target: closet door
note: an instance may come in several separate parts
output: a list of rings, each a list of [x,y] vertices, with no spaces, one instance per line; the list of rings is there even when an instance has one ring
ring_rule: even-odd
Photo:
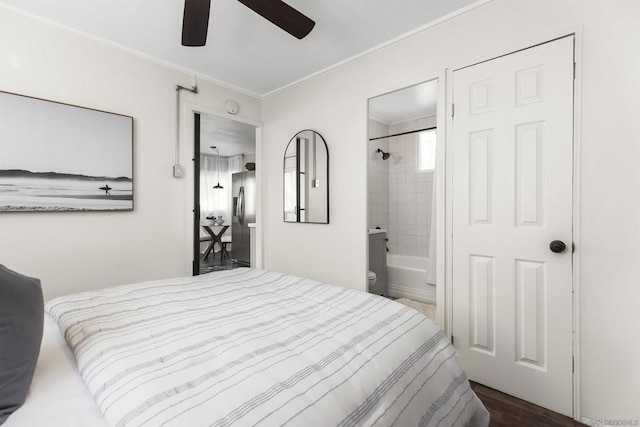
[[[454,109],[452,145],[453,203],[453,331],[454,345],[462,360],[470,379],[568,416],[572,416],[572,222],[574,43],[573,36],[557,40],[461,69],[453,72],[453,95]]]

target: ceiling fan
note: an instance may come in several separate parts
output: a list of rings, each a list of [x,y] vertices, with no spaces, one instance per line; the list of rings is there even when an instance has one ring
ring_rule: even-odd
[[[299,39],[303,38],[315,27],[315,22],[292,7],[280,0],[237,0],[241,3],[282,29]],[[210,7],[211,0],[185,0],[182,34],[182,46],[203,46],[206,44]]]

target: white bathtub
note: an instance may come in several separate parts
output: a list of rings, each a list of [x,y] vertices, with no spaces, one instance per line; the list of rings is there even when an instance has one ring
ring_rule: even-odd
[[[436,295],[436,287],[427,283],[427,271],[428,259],[420,257],[387,254],[387,273],[388,291],[391,296],[397,298],[404,297],[424,302],[435,303]]]

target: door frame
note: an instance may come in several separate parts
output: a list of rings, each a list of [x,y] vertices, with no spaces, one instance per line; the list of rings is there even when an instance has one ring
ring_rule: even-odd
[[[199,224],[201,217],[200,192],[200,156],[195,154],[200,152],[201,136],[201,114],[198,112],[193,112],[192,116],[194,125],[193,146],[193,156],[192,161],[194,173],[192,181],[193,187],[193,222],[192,226],[193,234],[193,249],[192,276],[200,275],[200,245],[200,229]],[[212,256],[215,257],[215,249],[214,247]]]
[[[181,159],[192,159],[184,162],[184,166],[187,191],[185,191],[185,204],[187,208],[185,220],[186,235],[190,237],[185,243],[184,249],[187,256],[185,260],[185,267],[189,272],[193,272],[193,264],[195,252],[195,239],[200,237],[195,235],[194,207],[195,203],[195,180],[199,175],[199,170],[195,171],[196,155],[194,143],[195,139],[195,114],[210,115],[251,125],[256,127],[256,165],[264,165],[263,159],[264,155],[262,135],[262,122],[241,116],[235,115],[208,107],[185,101],[181,106],[181,112],[182,134],[179,141],[187,141],[179,147]],[[264,178],[264,167],[256,167],[256,268],[263,268],[264,228],[263,184]]]
[[[572,298],[573,340],[573,420],[581,420],[580,388],[581,384],[580,323],[580,265],[582,257],[581,244],[580,198],[581,192],[581,119],[582,81],[582,26],[549,35],[508,49],[502,49],[492,54],[452,66],[446,68],[446,79],[440,81],[445,82],[446,98],[444,105],[446,120],[444,143],[444,180],[436,181],[437,191],[444,194],[445,201],[442,213],[438,213],[438,217],[444,217],[444,221],[438,221],[438,233],[444,236],[444,244],[436,244],[436,256],[444,265],[436,270],[438,274],[443,270],[444,280],[437,278],[437,283],[444,284],[444,292],[438,292],[437,306],[445,309],[439,310],[438,321],[447,335],[452,338],[453,306],[453,226],[452,222],[453,216],[453,170],[452,136],[453,122],[453,72],[457,70],[524,50],[568,36],[574,36],[574,79],[573,120],[573,167],[572,236],[573,240],[572,273],[572,282],[573,294]]]

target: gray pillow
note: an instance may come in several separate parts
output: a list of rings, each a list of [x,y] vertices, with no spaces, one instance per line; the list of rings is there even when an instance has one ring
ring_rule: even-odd
[[[4,423],[8,417],[24,403],[33,377],[40,349],[42,337],[44,316],[43,299],[40,280],[24,276],[11,270],[0,264],[0,425]]]

